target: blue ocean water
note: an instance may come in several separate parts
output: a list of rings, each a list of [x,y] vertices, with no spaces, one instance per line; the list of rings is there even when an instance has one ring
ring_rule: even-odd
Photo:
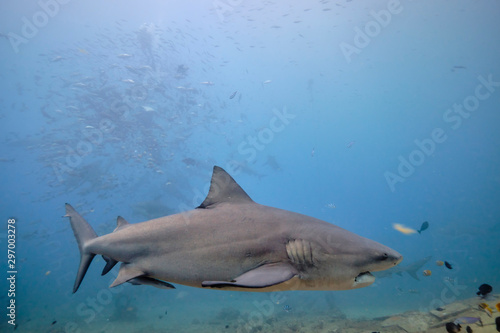
[[[489,283],[496,292],[500,287],[500,202],[500,134],[499,1],[350,1],[225,1],[96,1],[29,0],[0,5],[0,57],[1,194],[0,265],[8,278],[8,219],[15,219],[15,296],[9,296],[10,283],[2,278],[0,298],[5,314],[0,325],[2,331],[13,330],[6,308],[14,298],[17,332],[52,332],[175,331],[179,332],[254,331],[292,320],[303,323],[339,316],[353,320],[386,316],[410,310],[423,311],[474,297],[480,283]],[[176,290],[158,290],[145,286],[125,286],[107,290],[118,270],[100,278],[104,260],[95,258],[77,294],[71,292],[79,261],[78,248],[63,208],[69,201],[101,235],[113,232],[118,214],[135,223],[197,207],[205,198],[214,164],[227,169],[255,202],[314,216],[396,249],[404,256],[401,275],[380,276],[371,287],[345,291],[297,291],[274,294],[204,290],[176,285]],[[430,226],[420,234],[405,235],[392,228],[395,222],[417,230],[425,220]],[[411,277],[404,268],[431,256]],[[435,264],[436,260],[451,262],[452,270]],[[431,269],[432,275],[424,278],[422,270]]]

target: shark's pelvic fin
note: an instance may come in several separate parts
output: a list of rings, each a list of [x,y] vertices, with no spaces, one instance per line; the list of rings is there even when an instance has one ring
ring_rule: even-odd
[[[76,279],[74,284],[73,293],[77,291],[87,271],[90,264],[95,256],[95,254],[87,250],[86,246],[88,242],[97,237],[96,233],[83,217],[75,211],[75,210],[70,204],[66,203],[66,217],[70,217],[70,223],[77,241],[80,252],[80,263]]]
[[[114,281],[109,287],[114,287],[122,284],[126,282],[130,283],[134,285],[147,285],[162,289],[176,289],[173,285],[167,282],[150,277],[144,275],[145,273],[139,269],[135,268],[133,265],[122,263],[120,267],[119,273],[117,277]]]
[[[141,277],[134,278],[128,281],[126,281],[134,285],[147,285],[162,289],[176,289],[173,285],[167,282],[149,277],[145,276],[141,276]]]
[[[219,288],[228,286],[244,288],[264,288],[285,282],[298,275],[298,272],[293,267],[286,263],[275,263],[271,264],[267,264],[260,266],[241,275],[232,281],[202,281],[202,287],[210,287]]]
[[[110,286],[110,287],[114,287],[122,284],[131,280],[135,278],[142,277],[146,274],[145,273],[139,269],[138,269],[132,265],[124,263],[122,263],[119,270],[118,276]]]
[[[214,166],[209,192],[206,198],[198,208],[212,208],[219,203],[226,202],[236,203],[240,202],[254,202],[247,194],[225,170],[217,166]]]

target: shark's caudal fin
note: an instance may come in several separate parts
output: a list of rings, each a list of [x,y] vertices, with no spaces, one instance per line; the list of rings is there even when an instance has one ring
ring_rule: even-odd
[[[77,291],[87,271],[90,264],[95,256],[95,254],[90,252],[86,249],[86,244],[91,240],[97,237],[96,233],[83,217],[75,211],[75,210],[70,204],[66,203],[65,205],[66,209],[66,213],[65,217],[69,217],[72,228],[79,247],[80,253],[80,263],[73,290],[73,294]]]

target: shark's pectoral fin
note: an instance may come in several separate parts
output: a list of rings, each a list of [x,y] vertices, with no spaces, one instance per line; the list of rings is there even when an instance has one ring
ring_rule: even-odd
[[[289,280],[299,274],[293,267],[286,263],[274,263],[272,264],[266,264],[242,274],[232,281],[203,281],[201,286],[206,287],[222,288],[230,286],[244,288],[263,288],[282,283]]]
[[[167,282],[153,278],[145,276],[140,276],[142,277],[136,277],[126,282],[128,282],[134,285],[147,285],[162,289],[176,289],[173,285]]]
[[[142,277],[145,273],[139,269],[129,264],[123,263],[122,263],[117,277],[114,281],[110,286],[110,287],[114,287],[122,284],[129,281],[130,280],[135,278]]]

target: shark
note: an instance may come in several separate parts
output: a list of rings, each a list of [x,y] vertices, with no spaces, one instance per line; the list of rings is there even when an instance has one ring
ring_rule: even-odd
[[[414,279],[419,281],[420,280],[418,276],[421,269],[433,256],[428,256],[405,266],[398,266],[391,270],[376,272],[375,276],[379,278],[391,277],[394,273],[399,276],[403,276],[404,271]]]
[[[390,269],[402,262],[402,255],[389,247],[322,220],[290,211],[259,204],[253,201],[248,195],[224,169],[214,165],[208,196],[196,209],[143,222],[131,224],[119,215],[117,219],[117,226],[112,233],[98,236],[88,222],[68,203],[64,206],[80,251],[80,262],[72,293],[77,292],[94,257],[100,254],[106,262],[102,275],[108,273],[116,264],[121,263],[117,276],[109,287],[114,287],[127,282],[134,285],[146,285],[164,289],[174,289],[176,284],[208,289],[260,292],[296,290],[347,290],[369,286],[376,280],[372,272]]]

